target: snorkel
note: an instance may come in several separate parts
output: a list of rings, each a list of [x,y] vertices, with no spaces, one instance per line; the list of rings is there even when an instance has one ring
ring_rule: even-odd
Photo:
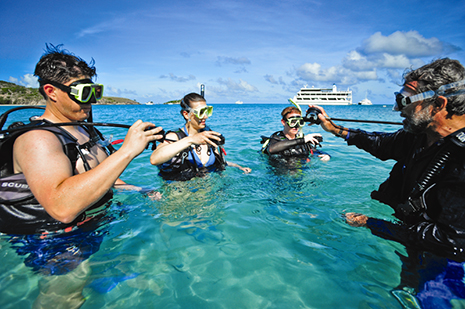
[[[289,99],[289,102],[300,111],[301,117],[303,114],[301,107],[293,101],[294,100]],[[296,138],[302,138],[304,134],[303,133],[303,126],[299,126],[299,130],[296,135]]]

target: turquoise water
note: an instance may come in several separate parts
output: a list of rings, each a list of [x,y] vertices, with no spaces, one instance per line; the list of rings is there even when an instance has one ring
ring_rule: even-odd
[[[213,173],[204,178],[181,182],[165,183],[157,174],[157,169],[149,163],[150,150],[146,150],[132,162],[121,178],[131,184],[157,189],[164,195],[160,201],[153,201],[137,192],[117,192],[110,213],[116,218],[104,228],[108,231],[98,251],[80,267],[84,274],[82,281],[86,301],[82,308],[326,308],[402,308],[389,292],[399,284],[401,263],[396,252],[405,253],[402,245],[375,237],[367,229],[351,227],[340,216],[345,212],[354,211],[380,218],[391,219],[391,208],[370,199],[370,193],[387,177],[393,162],[382,162],[314,126],[304,128],[305,133],[320,132],[324,139],[322,150],[333,156],[328,163],[315,159],[291,170],[273,168],[259,152],[261,135],[270,135],[281,128],[279,112],[288,105],[242,104],[214,104],[214,115],[207,121],[212,129],[221,132],[226,138],[227,160],[252,168],[252,173],[245,175],[238,169],[230,167],[222,173]],[[0,308],[29,308],[39,293],[39,284],[44,279],[22,263],[26,256],[19,256],[11,247],[6,236],[0,237]],[[150,121],[167,129],[175,129],[183,123],[177,106],[154,106],[94,106],[94,121],[131,124],[138,119]],[[325,108],[330,116],[340,118],[400,121],[399,115],[391,110],[391,106],[355,106],[329,107]],[[338,123],[348,127],[377,131],[394,131],[401,127],[393,125]],[[105,135],[113,134],[113,139],[124,138],[125,129],[101,128]],[[0,114],[9,108],[0,106]]]

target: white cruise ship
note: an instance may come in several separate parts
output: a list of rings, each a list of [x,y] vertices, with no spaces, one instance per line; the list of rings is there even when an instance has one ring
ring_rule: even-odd
[[[352,92],[348,89],[345,91],[338,91],[336,86],[334,83],[332,88],[314,88],[312,85],[312,88],[308,88],[307,85],[302,88],[293,99],[294,102],[301,105],[306,105],[310,104],[319,105],[352,105]]]

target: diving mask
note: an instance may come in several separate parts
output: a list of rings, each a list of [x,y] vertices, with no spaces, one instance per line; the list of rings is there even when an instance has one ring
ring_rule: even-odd
[[[465,94],[465,89],[463,88],[465,85],[465,80],[460,81],[440,86],[436,91],[431,90],[414,95],[410,96],[406,95],[409,94],[404,90],[405,86],[400,92],[395,92],[395,103],[393,109],[399,112],[409,104],[416,102],[421,101],[438,96],[450,97],[462,94]],[[462,89],[458,89],[456,88],[462,87]]]
[[[291,117],[286,120],[287,125],[291,128],[297,127],[301,127],[304,126],[305,122],[303,118],[301,117]]]
[[[193,109],[189,107],[189,112],[191,112],[199,119],[203,119],[204,117],[208,117],[212,116],[213,110],[213,106],[203,106]]]
[[[72,99],[78,103],[83,104],[88,103],[93,94],[96,100],[100,100],[103,96],[103,90],[104,86],[101,84],[97,84],[93,83],[90,79],[83,79],[74,82],[69,86],[64,85],[50,80],[44,80],[40,82],[43,84],[50,84],[54,86],[67,93],[70,97]]]

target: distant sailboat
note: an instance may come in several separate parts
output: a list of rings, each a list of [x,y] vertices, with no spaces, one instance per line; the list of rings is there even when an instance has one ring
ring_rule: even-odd
[[[367,93],[366,91],[366,95],[365,99],[362,100],[358,102],[358,105],[372,105],[372,102],[368,99],[367,98]]]

